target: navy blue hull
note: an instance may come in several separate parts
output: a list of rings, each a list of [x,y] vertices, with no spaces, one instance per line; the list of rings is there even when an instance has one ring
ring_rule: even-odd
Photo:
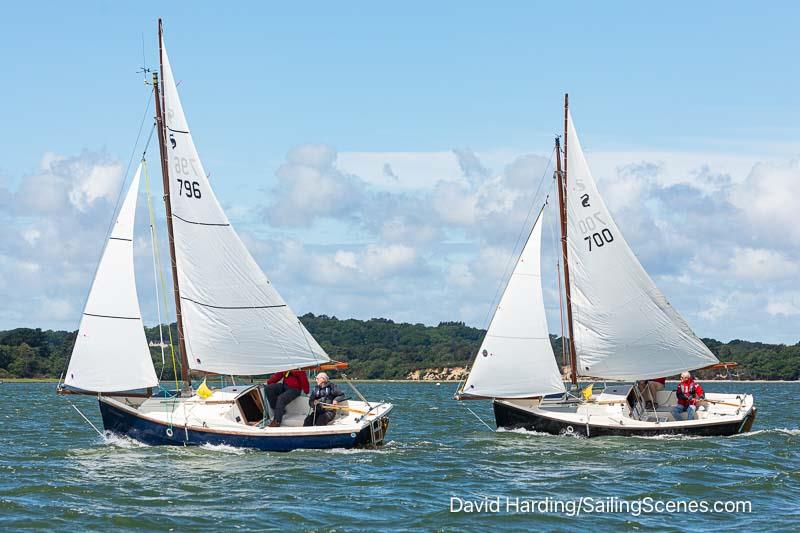
[[[202,431],[164,424],[143,418],[100,400],[99,404],[104,426],[107,431],[126,436],[149,445],[202,445],[207,444],[259,449],[265,451],[285,452],[297,449],[355,448],[369,445],[371,441],[369,425],[357,433],[293,436],[270,435],[260,436],[239,435],[213,431]]]
[[[507,429],[523,428],[528,430],[558,435],[565,434],[576,434],[587,437],[610,436],[653,436],[669,434],[675,435],[712,436],[727,436],[750,431],[756,415],[755,407],[744,420],[721,423],[701,425],[664,427],[649,429],[638,428],[601,426],[593,424],[583,425],[577,425],[554,418],[544,416],[498,402],[492,402],[497,426]]]

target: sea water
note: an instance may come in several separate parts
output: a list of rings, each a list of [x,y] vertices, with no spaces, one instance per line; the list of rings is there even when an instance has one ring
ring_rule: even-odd
[[[376,450],[297,451],[286,453],[268,453],[223,446],[185,447],[152,447],[114,435],[99,436],[68,404],[72,402],[102,430],[96,399],[87,396],[56,397],[53,384],[0,384],[0,529],[34,528],[92,530],[196,530],[269,529],[325,531],[538,529],[649,530],[795,530],[800,522],[800,383],[703,383],[708,392],[747,392],[755,394],[758,413],[752,433],[733,437],[603,438],[587,439],[513,431],[490,432],[466,407],[492,425],[490,402],[454,402],[452,383],[363,383],[359,388],[369,398],[394,403],[386,445]],[[712,512],[696,507],[705,502],[749,502],[749,508]]]

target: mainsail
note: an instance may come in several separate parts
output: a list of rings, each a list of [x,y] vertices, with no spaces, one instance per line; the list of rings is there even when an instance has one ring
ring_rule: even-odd
[[[105,248],[93,281],[82,318],[64,382],[68,386],[86,391],[99,392],[126,391],[156,386],[158,382],[145,335],[136,290],[133,257],[133,230],[140,177],[142,169],[141,163],[132,181]]]
[[[566,391],[550,343],[542,294],[540,257],[543,210],[536,222],[517,262],[495,312],[462,393],[464,397],[473,396],[500,398],[517,398],[539,396]]]
[[[568,131],[568,167],[567,200],[568,246],[575,342],[579,375],[610,379],[629,380],[663,377],[716,364],[718,360],[692,331],[686,321],[669,303],[640,264],[613,220],[596,187],[570,116]]]
[[[170,63],[162,40],[162,67],[170,196],[172,207],[174,239],[188,365],[195,370],[222,374],[255,375],[312,365],[331,360],[287,305],[254,260],[231,225],[214,194],[195,147],[182,107]]]

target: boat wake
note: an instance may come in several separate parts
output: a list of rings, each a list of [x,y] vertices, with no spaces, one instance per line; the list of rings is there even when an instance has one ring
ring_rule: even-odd
[[[585,438],[582,434],[574,433],[564,433],[557,435],[552,434],[544,432],[540,432],[533,430],[528,430],[524,428],[519,428],[509,429],[500,427],[496,429],[496,433],[511,433],[520,434],[528,436],[553,437]]]
[[[114,433],[109,431],[105,431],[102,438],[102,444],[126,449],[141,448],[146,448],[150,446],[132,438]]]
[[[207,443],[200,446],[199,445],[199,449],[204,450],[220,453],[226,454],[239,455],[243,455],[248,452],[248,449],[236,447],[230,445],[222,444],[211,444]]]
[[[772,428],[770,429],[762,429],[740,434],[733,435],[729,438],[742,438],[755,436],[765,434],[780,434],[787,435],[796,436],[800,435],[800,428]]]

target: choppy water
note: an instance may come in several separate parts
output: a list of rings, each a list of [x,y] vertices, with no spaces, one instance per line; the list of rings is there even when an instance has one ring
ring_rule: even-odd
[[[581,527],[610,531],[622,529],[645,530],[744,529],[796,530],[800,515],[800,429],[798,424],[800,384],[707,384],[708,392],[754,392],[759,411],[753,434],[724,438],[615,438],[581,439],[516,432],[490,432],[460,404],[450,400],[453,385],[370,383],[359,386],[366,397],[391,401],[395,406],[386,447],[373,451],[301,451],[277,454],[223,447],[199,448],[148,447],[118,437],[101,438],[74,412],[65,399],[54,396],[52,384],[0,384],[0,528],[141,529],[162,530],[281,529],[330,531],[531,529],[560,530]],[[473,501],[500,496],[505,510],[505,498],[537,499],[548,496],[565,501],[588,498],[637,499],[751,500],[752,513],[716,514],[641,514],[583,515],[515,513],[450,513],[451,496]],[[96,401],[88,396],[71,399],[100,427]],[[489,402],[467,402],[467,406],[492,423]]]

